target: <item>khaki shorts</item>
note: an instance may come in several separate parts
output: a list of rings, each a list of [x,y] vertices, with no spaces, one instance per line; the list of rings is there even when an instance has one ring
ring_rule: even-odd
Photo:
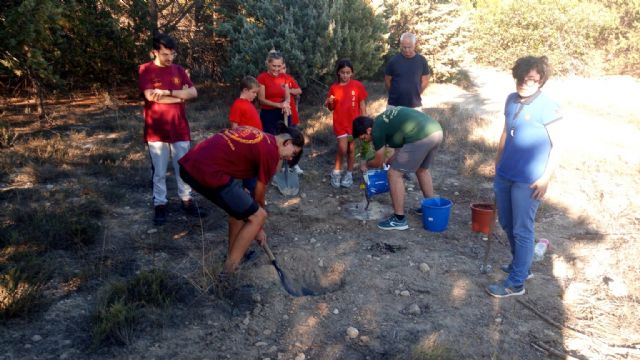
[[[443,131],[438,131],[423,139],[412,143],[406,144],[397,150],[390,164],[392,169],[405,173],[417,172],[418,168],[428,169],[438,146],[442,143],[443,137]]]

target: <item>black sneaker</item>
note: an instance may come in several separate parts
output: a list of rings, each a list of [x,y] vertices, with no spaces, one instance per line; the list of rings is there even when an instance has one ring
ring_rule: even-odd
[[[166,205],[156,205],[154,209],[154,216],[153,221],[154,225],[159,226],[165,224],[167,220],[167,214]]]
[[[182,208],[185,213],[186,214],[193,217],[206,217],[207,213],[202,209],[195,205],[194,200],[190,199],[186,201],[182,201]]]

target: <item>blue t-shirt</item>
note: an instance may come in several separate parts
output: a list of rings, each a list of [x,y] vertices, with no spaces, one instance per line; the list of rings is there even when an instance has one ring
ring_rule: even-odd
[[[417,54],[411,58],[407,58],[400,54],[396,54],[387,64],[385,70],[385,75],[391,76],[391,85],[389,91],[388,105],[402,106],[414,108],[422,105],[421,100],[421,78],[426,75],[430,75],[430,72],[427,61],[422,55]]]
[[[541,177],[544,173],[552,145],[547,131],[546,126],[562,118],[558,104],[539,91],[523,101],[516,92],[508,96],[505,105],[506,139],[502,155],[497,167],[497,174],[514,182],[532,183]]]

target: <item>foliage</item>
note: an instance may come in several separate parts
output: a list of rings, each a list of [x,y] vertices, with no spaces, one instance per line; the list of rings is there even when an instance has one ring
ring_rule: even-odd
[[[556,70],[561,73],[587,73],[589,69],[602,69],[604,56],[602,34],[615,25],[615,13],[601,3],[587,0],[570,0],[559,2],[552,0],[534,0],[512,1],[484,0],[477,2],[477,10],[474,17],[473,50],[479,62],[503,68],[509,68],[517,58],[527,55],[546,55]]]
[[[296,78],[302,87],[312,84],[327,84],[335,79],[334,66],[336,59],[347,57],[352,61],[359,78],[366,78],[372,75],[381,64],[382,40],[384,25],[381,19],[366,2],[359,0],[314,1],[308,0],[299,1],[287,0],[251,0],[244,3],[236,14],[226,14],[230,18],[220,29],[221,33],[228,37],[230,42],[228,67],[224,75],[227,80],[234,81],[246,75],[256,75],[265,70],[265,59],[269,50],[273,48],[283,52],[289,70]]]
[[[8,148],[13,147],[18,137],[18,135],[8,122],[0,121],[0,148]]]
[[[178,283],[165,271],[155,269],[148,271],[144,271],[128,281],[121,281],[115,282],[103,289],[100,299],[93,316],[93,326],[92,330],[94,346],[98,346],[109,341],[118,344],[128,344],[132,338],[136,323],[142,319],[145,308],[165,308],[174,302],[180,288]]]
[[[470,29],[467,27],[469,10],[463,5],[456,1],[419,0],[410,2],[399,0],[384,0],[384,17],[389,25],[389,35],[387,39],[388,51],[384,58],[389,59],[399,51],[399,40],[402,33],[411,32],[415,34],[417,38],[416,51],[426,57],[433,72],[432,81],[449,82],[457,80],[460,67],[463,62],[468,59],[468,46]]]
[[[47,280],[47,267],[43,260],[39,256],[30,254],[23,256],[19,255],[17,256],[7,256],[5,260],[7,264],[0,267],[0,320],[4,321],[11,318],[26,316],[38,309],[40,304],[43,303],[42,292]],[[5,258],[4,253],[0,258]]]

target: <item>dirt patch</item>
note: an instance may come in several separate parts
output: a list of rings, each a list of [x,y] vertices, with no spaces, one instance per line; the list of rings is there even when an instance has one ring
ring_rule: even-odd
[[[538,235],[552,240],[549,253],[532,267],[535,277],[527,283],[527,296],[498,300],[487,296],[483,287],[504,277],[498,266],[509,261],[509,246],[499,232],[493,241],[488,261],[493,271],[481,273],[487,241],[470,229],[470,203],[491,201],[493,150],[502,126],[501,105],[514,84],[507,74],[480,68],[472,74],[479,87],[471,93],[452,86],[434,85],[427,90],[425,110],[441,122],[448,136],[432,167],[436,193],[453,201],[448,229],[440,234],[424,231],[421,216],[408,211],[408,231],[381,231],[375,221],[391,213],[389,194],[376,195],[366,213],[363,191],[355,184],[351,189],[333,189],[329,183],[334,147],[332,140],[324,141],[330,120],[327,113],[307,113],[306,135],[312,139],[300,165],[305,169],[299,194],[288,198],[271,186],[267,198],[269,244],[281,268],[296,286],[311,289],[316,296],[292,297],[283,290],[275,269],[259,247],[254,246],[259,258],[240,269],[238,286],[250,286],[253,295],[250,309],[240,308],[220,299],[211,290],[226,252],[226,223],[224,213],[199,197],[197,203],[210,213],[202,220],[186,218],[175,203],[170,206],[170,223],[158,229],[151,226],[150,190],[144,182],[144,169],[127,170],[134,184],[120,201],[114,201],[103,221],[104,239],[87,253],[94,270],[84,285],[59,297],[45,311],[30,318],[11,320],[0,327],[0,359],[34,358],[259,359],[401,359],[447,353],[450,358],[491,358],[544,359],[554,350],[580,358],[635,358],[640,353],[638,266],[627,259],[640,257],[638,247],[639,165],[634,139],[639,139],[637,113],[616,107],[616,116],[626,116],[627,121],[606,123],[613,133],[623,134],[601,153],[589,147],[601,140],[601,124],[607,113],[586,115],[573,98],[560,97],[569,117],[579,116],[582,121],[580,136],[568,136],[571,146],[537,218]],[[192,297],[139,326],[128,346],[111,346],[89,351],[91,314],[96,302],[96,289],[114,275],[124,277],[152,267],[166,269],[194,288]],[[421,195],[415,179],[407,182],[407,211],[420,205]],[[374,97],[370,109],[374,114],[383,108],[382,84],[368,84]],[[573,81],[567,80],[548,83],[549,90],[560,94]],[[205,120],[192,122],[195,133],[207,133]],[[606,165],[610,170],[592,171],[592,164]],[[113,181],[127,182],[114,175]]]

